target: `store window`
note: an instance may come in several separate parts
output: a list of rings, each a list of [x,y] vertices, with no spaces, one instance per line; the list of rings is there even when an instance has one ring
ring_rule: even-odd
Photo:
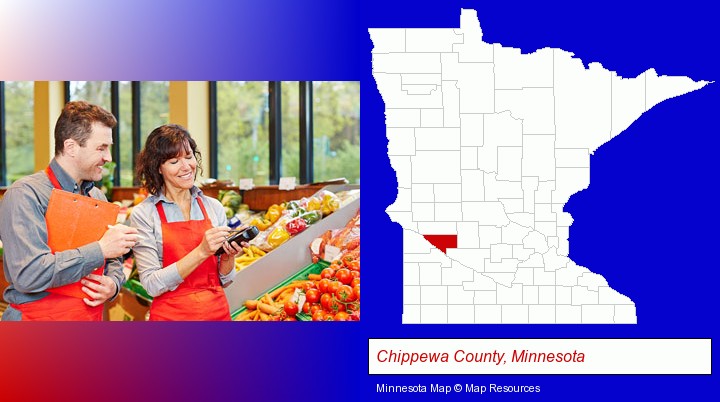
[[[281,82],[281,138],[282,160],[280,172],[280,177],[294,177],[299,178],[299,116],[300,112],[299,107],[299,82]]]
[[[152,130],[162,125],[169,123],[169,81],[149,81],[140,83],[140,106],[141,114],[140,119],[141,125],[140,127],[142,140],[140,146],[144,146],[145,141]]]
[[[313,81],[313,161],[314,181],[321,181],[335,178],[344,177],[351,183],[359,184],[360,174],[360,87],[359,82],[331,82]]]
[[[232,180],[237,183],[237,179],[252,177],[257,185],[275,183],[278,177],[296,177],[303,183],[344,177],[351,183],[359,184],[360,116],[359,82],[274,82],[221,82],[211,83],[211,109],[216,111],[211,118],[211,143],[217,144],[217,158],[210,161],[211,171],[216,178]],[[270,93],[270,87],[279,93],[279,100]]]
[[[69,100],[74,101],[83,100],[102,107],[111,112],[111,100],[110,81],[69,81]]]
[[[269,124],[268,81],[233,81],[231,82],[217,82],[217,143],[219,144],[217,152],[217,178],[221,180],[231,180],[237,184],[240,178],[253,178],[256,185],[267,185],[269,181],[269,153],[268,130]]]
[[[3,90],[3,103],[0,107],[4,113],[2,121],[4,128],[3,156],[4,172],[4,177],[0,178],[4,185],[9,185],[18,179],[34,172],[34,158],[29,156],[34,155],[34,83],[30,81],[5,81],[0,89]]]

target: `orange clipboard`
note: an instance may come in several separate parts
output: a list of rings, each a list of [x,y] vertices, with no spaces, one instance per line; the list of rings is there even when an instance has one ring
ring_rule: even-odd
[[[52,189],[45,217],[46,221],[48,238],[48,245],[53,253],[83,246],[101,239],[108,226],[116,223],[120,207],[118,205],[58,189]],[[68,285],[48,289],[48,292],[82,299],[89,296],[81,290],[82,285],[79,281]],[[95,275],[103,275],[104,264],[92,271]]]

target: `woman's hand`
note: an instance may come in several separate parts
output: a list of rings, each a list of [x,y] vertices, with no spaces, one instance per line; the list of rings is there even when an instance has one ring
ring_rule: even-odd
[[[218,226],[210,229],[206,231],[202,241],[199,247],[201,253],[207,257],[212,256],[220,247],[224,247],[227,237],[230,233],[230,228],[226,226]]]
[[[235,257],[239,254],[243,252],[242,248],[243,246],[234,242],[230,243],[226,241],[222,244],[225,253],[220,255],[219,260],[219,271],[221,275],[226,275],[232,271],[235,267]],[[246,242],[242,242],[246,244]]]
[[[222,245],[223,249],[225,250],[225,254],[220,257],[224,260],[226,258],[230,258],[234,259],[237,255],[243,252],[242,247],[244,246],[235,242],[230,243],[226,241]],[[248,243],[242,242],[247,248]]]
[[[243,224],[240,226],[233,230],[237,233],[241,232],[248,228],[250,226],[247,224]],[[250,247],[250,243],[243,241],[241,242],[240,243],[240,251],[242,251],[241,247]]]

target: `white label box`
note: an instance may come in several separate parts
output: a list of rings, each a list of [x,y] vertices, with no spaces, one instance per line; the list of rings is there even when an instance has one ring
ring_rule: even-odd
[[[711,339],[369,339],[369,374],[695,374],[700,375],[711,374]]]

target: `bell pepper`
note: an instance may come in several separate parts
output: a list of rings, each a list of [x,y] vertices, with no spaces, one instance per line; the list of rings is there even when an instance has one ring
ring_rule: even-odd
[[[278,220],[282,213],[279,209],[274,208],[268,209],[265,215],[265,219],[266,219],[272,223],[274,223]]]
[[[276,248],[282,244],[290,238],[290,235],[286,229],[282,226],[278,226],[268,235],[267,242],[271,247]]]
[[[296,209],[292,210],[292,211],[290,214],[291,217],[298,217],[307,212],[304,208],[300,207],[299,207]]]
[[[304,219],[298,218],[297,218],[290,221],[285,224],[285,228],[290,235],[294,235],[299,233],[303,231],[307,228],[307,224]]]
[[[336,195],[331,193],[328,193],[323,196],[321,207],[322,212],[324,216],[332,213],[338,209],[340,205],[338,197]]]
[[[307,206],[307,210],[309,211],[313,211],[320,210],[322,206],[322,201],[320,198],[316,197],[311,197],[308,201]]]
[[[272,225],[272,224],[273,223],[266,219],[262,218],[255,218],[251,221],[250,225],[252,226],[256,226],[260,231],[264,231],[265,230]]]
[[[310,211],[300,215],[300,219],[301,218],[309,225],[313,224],[319,221],[322,217],[320,211],[314,210],[315,211]]]

